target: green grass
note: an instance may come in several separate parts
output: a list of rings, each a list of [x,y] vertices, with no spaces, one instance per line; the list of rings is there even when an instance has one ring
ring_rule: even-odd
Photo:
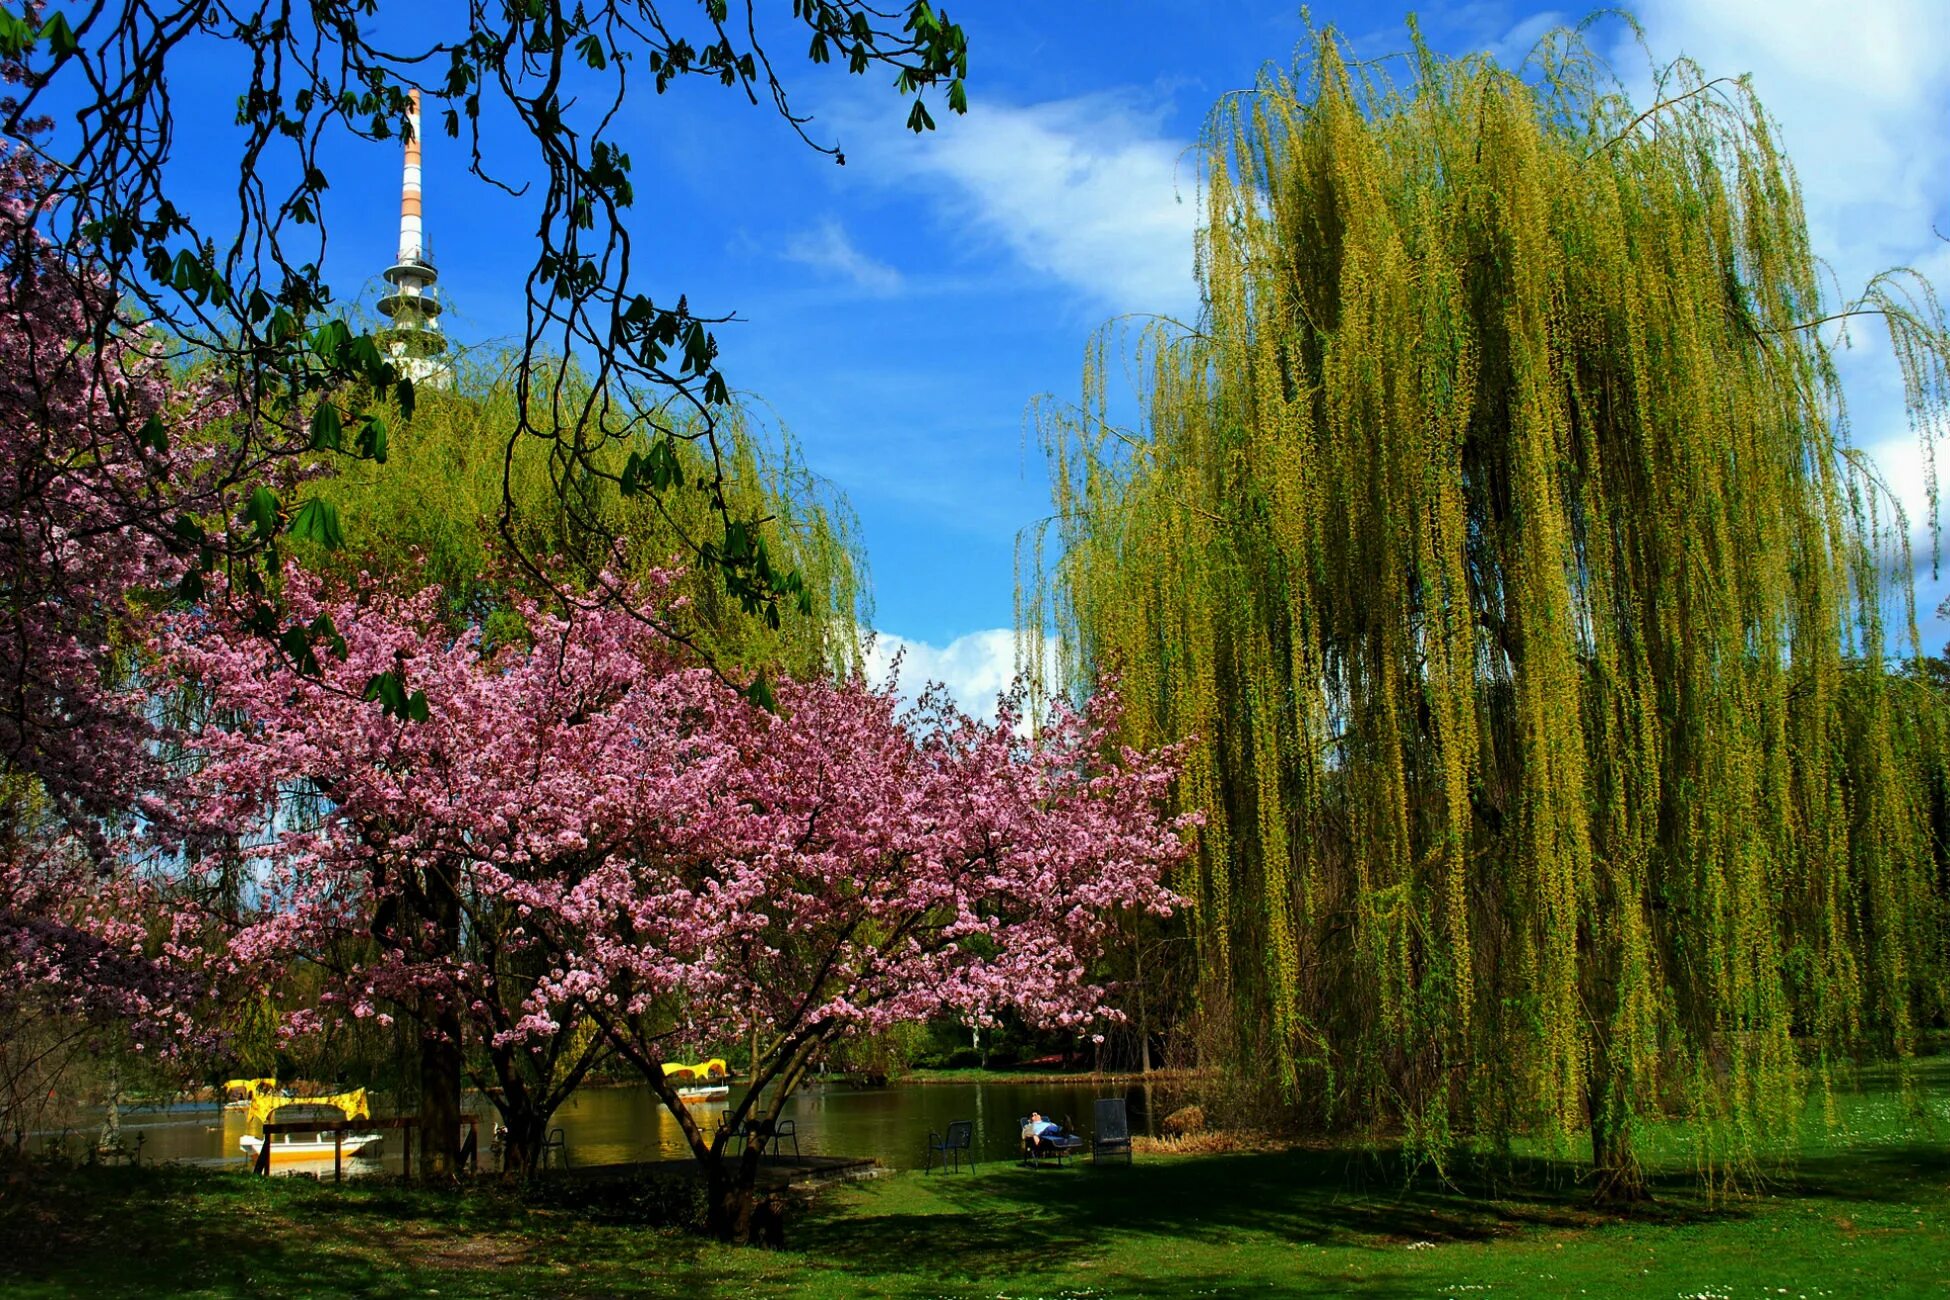
[[[1346,1149],[1212,1156],[1140,1157],[1132,1167],[1040,1169],[985,1165],[972,1175],[904,1174],[829,1191],[790,1224],[786,1251],[736,1250],[673,1231],[592,1220],[586,1208],[541,1207],[498,1186],[444,1193],[377,1183],[332,1185],[178,1169],[44,1171],[0,1168],[0,1294],[8,1297],[483,1296],[567,1295],[1067,1297],[1286,1295],[1489,1298],[1500,1296],[1796,1297],[1950,1296],[1950,1103],[1939,1088],[1919,1113],[1885,1093],[1850,1099],[1843,1126],[1752,1198],[1710,1205],[1683,1170],[1658,1175],[1656,1203],[1624,1214],[1593,1209],[1572,1165],[1535,1158],[1504,1166],[1495,1181],[1446,1186],[1427,1177],[1407,1188],[1391,1157]]]

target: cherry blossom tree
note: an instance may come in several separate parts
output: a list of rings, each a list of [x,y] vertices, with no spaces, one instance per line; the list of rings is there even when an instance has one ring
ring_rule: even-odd
[[[654,626],[622,608],[577,611],[572,620],[514,601],[523,633],[493,643],[477,628],[456,636],[441,622],[438,592],[403,598],[373,588],[333,597],[293,570],[284,605],[318,629],[317,673],[299,676],[215,609],[182,616],[157,644],[158,662],[214,702],[213,722],[184,740],[199,766],[181,815],[206,843],[245,842],[257,885],[250,912],[229,918],[231,972],[281,969],[301,955],[338,974],[320,1014],[412,1014],[426,1037],[420,1106],[430,1134],[451,1133],[463,1060],[484,1060],[515,1150],[531,1155],[551,1113],[603,1049],[633,1064],[674,1114],[710,1182],[714,1224],[727,1236],[746,1239],[763,1140],[819,1050],[841,1037],[949,1012],[981,1023],[1010,1007],[1038,1024],[1084,1027],[1106,1010],[1088,975],[1116,908],[1170,909],[1162,876],[1181,856],[1184,825],[1157,812],[1175,756],[1117,750],[1107,739],[1118,708],[1111,692],[1025,736],[1010,709],[994,724],[969,720],[938,695],[903,717],[891,693],[852,684],[782,682],[776,714],[755,708],[710,669],[687,666]],[[754,1088],[729,1117],[761,1134],[735,1162],[678,1097],[662,1068],[672,1054],[753,1038],[760,1043]],[[398,707],[374,710],[363,697],[390,690]],[[637,592],[632,607],[655,608],[658,596]]]
[[[172,587],[184,572],[186,542],[136,520],[212,505],[190,429],[214,413],[174,378],[139,331],[91,332],[105,288],[85,270],[63,263],[34,227],[38,212],[25,200],[35,166],[18,153],[0,153],[0,597],[0,764],[38,780],[58,814],[75,823],[117,814],[142,783],[150,732],[138,701],[123,689],[126,631],[140,614],[143,595]]]
[[[521,891],[532,882],[574,880],[645,841],[658,818],[681,818],[713,777],[711,712],[747,707],[707,670],[677,668],[667,643],[647,622],[620,608],[581,611],[572,623],[515,600],[519,638],[493,643],[477,628],[457,637],[447,625],[437,589],[402,598],[372,587],[330,597],[307,574],[289,571],[284,603],[316,636],[300,653],[316,671],[292,673],[280,649],[248,635],[225,604],[178,616],[156,643],[159,670],[212,701],[208,720],[180,740],[197,765],[175,812],[183,827],[186,869],[206,879],[222,868],[217,844],[241,844],[252,888],[248,906],[215,920],[229,933],[221,975],[269,980],[301,958],[332,972],[323,1006],[302,1009],[288,1028],[301,1032],[326,1015],[411,1016],[423,1032],[419,1110],[430,1171],[452,1170],[457,1158],[460,1081],[470,1062],[486,1064],[476,1079],[501,1110],[515,1165],[532,1160],[550,1116],[605,1047],[543,983],[552,966]]]
[[[175,926],[183,917],[156,884],[127,872],[104,871],[92,847],[45,811],[45,798],[37,788],[17,776],[0,781],[0,1127],[18,1146],[26,1130],[40,1126],[54,1086],[73,1062],[101,1050],[164,1054],[208,1043],[198,1012],[207,1004],[207,990],[193,970],[170,959],[171,950],[193,938]]]
[[[533,891],[562,963],[552,991],[559,1002],[577,997],[672,1112],[708,1178],[712,1226],[727,1239],[750,1240],[758,1162],[793,1092],[822,1050],[839,1039],[946,1014],[983,1025],[1008,1008],[1035,1025],[1086,1028],[1112,1014],[1089,974],[1120,908],[1165,914],[1177,901],[1162,883],[1194,818],[1167,819],[1158,813],[1177,755],[1123,750],[1108,741],[1120,708],[1114,692],[1102,691],[1082,713],[1060,708],[1028,736],[1007,704],[993,724],[970,720],[937,691],[904,716],[890,690],[793,682],[780,691],[778,714],[740,713],[737,763],[721,771],[708,818],[659,828],[662,842],[613,860],[566,892]],[[741,1041],[756,1041],[753,1085],[715,1132],[707,1132],[662,1073],[671,1048]],[[741,1128],[751,1135],[735,1162],[727,1153],[728,1134]]]
[[[169,899],[133,872],[118,843],[132,799],[161,780],[149,703],[133,686],[128,652],[196,549],[156,520],[220,509],[205,432],[232,409],[172,372],[146,333],[118,319],[100,276],[64,261],[36,229],[41,210],[27,196],[44,186],[38,167],[17,151],[0,151],[0,1036],[9,1042],[0,1070],[8,1080],[45,1079],[48,1055],[12,1051],[31,1038],[65,1050],[109,1022],[143,1048],[187,1042],[196,985],[157,957],[182,936]]]

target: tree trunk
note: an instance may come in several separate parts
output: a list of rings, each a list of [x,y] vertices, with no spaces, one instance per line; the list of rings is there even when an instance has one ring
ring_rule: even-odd
[[[443,1002],[427,1006],[422,1017],[424,1031],[420,1047],[420,1088],[419,1111],[422,1172],[429,1179],[451,1179],[459,1174],[459,1166],[463,1062],[461,1051],[462,1027],[457,1009]],[[452,877],[438,867],[426,872],[426,920],[433,929],[435,944],[443,954],[451,955],[459,950],[459,902]]]
[[[1606,1040],[1601,1033],[1586,1086],[1593,1159],[1593,1201],[1604,1204],[1625,1204],[1652,1200],[1642,1165],[1637,1158],[1629,1125],[1629,1114],[1616,1092],[1621,1082],[1614,1077]]]
[[[1639,1162],[1628,1129],[1594,1121],[1592,1128],[1594,1179],[1593,1201],[1605,1204],[1622,1204],[1649,1201],[1652,1197],[1642,1166]]]
[[[503,1111],[504,1133],[502,1137],[502,1167],[504,1172],[526,1178],[538,1171],[545,1146],[549,1116],[529,1110]]]
[[[97,1152],[105,1154],[118,1151],[122,1144],[119,1103],[122,1090],[119,1064],[112,1064],[109,1070],[104,1120],[97,1144]]]
[[[757,1202],[756,1191],[757,1159],[749,1147],[735,1164],[719,1154],[706,1165],[708,1202],[707,1229],[724,1242],[744,1245],[753,1243],[754,1214]]]
[[[418,1117],[420,1122],[420,1166],[425,1177],[435,1180],[458,1176],[460,1150],[462,1063],[459,1045],[461,1030],[458,1014],[449,1009],[439,1009],[429,1014],[428,1027],[432,1032],[423,1035],[420,1048],[420,1088]]]

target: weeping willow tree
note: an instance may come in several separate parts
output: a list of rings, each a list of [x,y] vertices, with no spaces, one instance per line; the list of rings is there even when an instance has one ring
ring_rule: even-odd
[[[316,568],[366,569],[396,585],[440,584],[460,618],[491,618],[494,595],[512,581],[546,591],[564,580],[586,584],[618,561],[612,546],[621,539],[626,570],[679,565],[698,548],[742,543],[765,554],[772,571],[800,577],[797,606],[772,615],[729,591],[717,566],[689,564],[680,581],[685,607],[673,629],[723,669],[784,671],[798,677],[854,670],[860,659],[859,631],[869,616],[865,561],[852,511],[843,497],[807,468],[788,433],[766,427],[745,407],[718,411],[714,460],[702,439],[684,438],[685,424],[664,414],[681,436],[653,440],[630,430],[620,402],[589,404],[586,377],[573,364],[533,363],[526,368],[532,414],[547,406],[576,418],[589,408],[603,411],[608,427],[509,442],[520,398],[512,358],[462,359],[455,390],[422,392],[411,420],[395,420],[384,464],[338,458],[314,493],[336,506],[347,545],[337,553],[314,549],[305,558]],[[625,495],[618,487],[631,454],[665,447],[662,488]],[[722,490],[734,519],[760,521],[721,540],[712,492]],[[527,566],[538,557],[550,568],[538,573]]]
[[[1884,666],[1886,643],[1916,640],[1901,515],[1850,444],[1825,322],[1852,315],[1887,326],[1925,445],[1950,393],[1944,318],[1928,282],[1898,271],[1847,304],[1825,298],[1792,170],[1749,86],[1673,65],[1639,112],[1573,34],[1547,41],[1521,74],[1416,48],[1399,88],[1320,34],[1304,67],[1221,104],[1206,135],[1201,321],[1150,327],[1133,348],[1143,413],[1137,432],[1116,427],[1104,336],[1092,350],[1082,407],[1044,412],[1057,511],[1022,563],[1026,663],[1056,657],[1072,687],[1106,666],[1120,671],[1133,744],[1197,737],[1176,796],[1211,817],[1181,890],[1192,900],[1204,1013],[1229,1025],[1229,1067],[1262,1070],[1320,1121],[1398,1128],[1425,1158],[1530,1131],[1590,1142],[1602,1192],[1642,1193],[1632,1134],[1651,1115],[1686,1114],[1705,1170],[1737,1174],[1797,1124],[1807,1094],[1865,1055],[1904,1056],[1945,1010],[1946,881],[1932,824],[1944,799],[1944,720],[1933,690]]]

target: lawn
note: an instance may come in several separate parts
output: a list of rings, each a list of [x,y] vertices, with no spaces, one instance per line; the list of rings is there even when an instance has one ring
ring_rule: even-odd
[[[0,1292],[8,1296],[504,1296],[565,1295],[1075,1297],[1340,1294],[1367,1297],[1621,1296],[1755,1298],[1950,1295],[1950,1156],[1940,1143],[1875,1142],[1813,1154],[1766,1196],[1712,1207],[1677,1173],[1661,1180],[1658,1203],[1625,1216],[1593,1211],[1566,1166],[1531,1161],[1496,1186],[1404,1188],[1387,1159],[1342,1150],[1141,1158],[1130,1168],[1035,1170],[986,1165],[972,1175],[902,1174],[825,1193],[792,1224],[786,1251],[731,1249],[668,1229],[591,1220],[587,1207],[535,1203],[497,1187],[449,1194],[377,1183],[332,1185],[175,1168],[0,1175]]]

